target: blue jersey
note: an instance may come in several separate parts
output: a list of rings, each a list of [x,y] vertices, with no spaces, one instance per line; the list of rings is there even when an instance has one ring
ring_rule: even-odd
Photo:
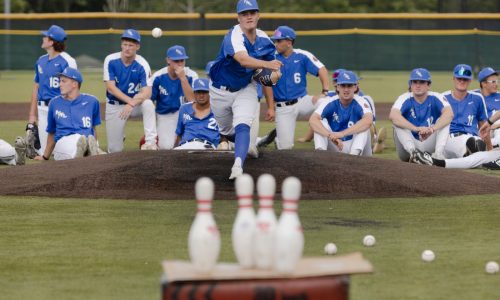
[[[408,92],[399,96],[392,108],[399,110],[404,118],[416,127],[429,127],[435,124],[437,119],[441,116],[443,108],[451,106],[441,94],[433,92],[429,92],[427,97],[422,104],[415,100],[413,93]],[[418,133],[412,132],[415,139],[419,139]]]
[[[210,70],[210,77],[214,86],[218,87],[222,86],[236,90],[244,88],[251,82],[254,70],[242,67],[239,62],[234,59],[235,52],[246,51],[250,57],[262,60],[270,61],[275,59],[275,47],[273,43],[269,38],[266,33],[261,30],[257,29],[257,35],[255,43],[253,45],[244,34],[239,25],[235,25],[225,36],[220,50],[214,64]]]
[[[39,85],[37,97],[37,101],[43,101],[47,102],[53,98],[60,95],[59,82],[59,78],[58,74],[63,72],[66,67],[71,67],[77,69],[76,61],[66,52],[63,52],[50,60],[48,54],[41,56],[37,61],[35,65],[35,74],[34,81]]]
[[[137,54],[134,61],[129,66],[125,66],[121,59],[121,53],[117,52],[109,55],[105,58],[103,71],[104,75],[103,77],[104,81],[115,81],[116,85],[123,93],[132,98],[138,93],[142,87],[148,86],[148,80],[151,75],[151,70],[147,61],[141,56]],[[108,100],[123,102],[107,91],[106,96]]]
[[[451,91],[448,91],[443,94],[450,104],[453,110],[454,116],[450,126],[450,133],[464,133],[478,136],[478,131],[479,121],[483,121],[487,120],[486,106],[484,102],[484,99],[480,94],[469,91],[463,100],[457,100],[452,96]]]
[[[81,93],[76,99],[71,101],[59,96],[51,100],[48,110],[48,118],[47,133],[53,133],[56,142],[62,137],[73,134],[80,134],[86,136],[95,135],[93,127],[101,124],[99,105],[97,98],[91,95]]]
[[[168,71],[168,67],[165,67],[154,73],[153,76],[150,80],[152,87],[152,93],[151,100],[156,101],[156,112],[159,114],[166,114],[176,112],[185,101],[180,79],[179,78],[175,79],[170,78]],[[192,85],[193,80],[198,78],[197,73],[191,70],[186,66],[184,69],[189,84]]]
[[[340,132],[352,126],[360,120],[361,120],[366,113],[372,113],[368,103],[364,98],[355,95],[353,100],[346,108],[342,105],[338,96],[330,98],[328,102],[323,103],[315,112],[320,115],[321,118],[326,120],[333,132]],[[349,135],[341,139],[344,141],[351,140],[353,136]]]
[[[215,146],[219,145],[220,138],[219,127],[212,111],[202,119],[196,118],[192,103],[186,103],[179,108],[179,116],[176,130],[176,134],[181,137],[181,144],[188,142],[196,138],[205,140],[211,142]]]
[[[281,102],[299,98],[307,95],[307,73],[317,76],[320,68],[325,66],[315,57],[310,52],[299,49],[294,49],[292,53],[287,57],[285,57],[281,54],[277,54],[276,59],[280,60],[283,64],[281,68],[282,77],[278,80],[277,84],[273,87],[273,93],[276,102]]]
[[[496,113],[498,111],[500,111],[500,93],[496,92],[484,97],[488,114],[488,117],[490,117]]]

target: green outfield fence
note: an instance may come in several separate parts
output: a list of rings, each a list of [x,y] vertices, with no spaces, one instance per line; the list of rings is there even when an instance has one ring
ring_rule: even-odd
[[[278,25],[288,25],[296,29],[298,36],[295,47],[310,50],[330,69],[341,67],[357,70],[406,70],[422,65],[432,70],[450,70],[458,63],[468,63],[478,68],[486,65],[500,67],[500,59],[496,52],[500,47],[500,14],[268,14],[262,13],[259,27],[270,34]],[[52,24],[63,26],[68,32],[68,52],[77,59],[81,67],[100,67],[106,55],[119,50],[119,34],[126,28],[137,28],[143,36],[140,53],[147,59],[153,69],[160,69],[164,64],[165,49],[177,43],[185,46],[190,57],[188,65],[202,69],[208,61],[215,58],[223,36],[236,22],[236,14],[139,14],[109,13],[78,13],[74,14],[14,14],[0,16],[0,36],[3,40],[3,45],[0,49],[0,69],[32,69],[37,57],[45,53],[40,47],[41,41],[40,30],[44,30]],[[164,31],[163,38],[155,39],[149,35],[152,27],[161,27]]]

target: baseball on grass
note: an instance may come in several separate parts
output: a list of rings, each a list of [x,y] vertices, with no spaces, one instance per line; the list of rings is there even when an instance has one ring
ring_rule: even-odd
[[[499,264],[497,262],[493,261],[488,261],[485,267],[485,271],[489,274],[494,274],[499,272]]]
[[[156,27],[153,30],[152,28],[152,33],[151,31],[153,37],[156,38],[158,38],[162,36],[162,30],[160,28]]]
[[[337,253],[337,248],[335,244],[333,243],[327,243],[324,248],[324,250],[325,254],[329,255],[333,255]]]
[[[363,239],[363,245],[369,247],[374,246],[376,242],[376,240],[374,236],[372,235],[366,235]]]
[[[433,251],[431,250],[424,250],[422,253],[421,258],[426,262],[431,262],[435,259],[435,255]]]

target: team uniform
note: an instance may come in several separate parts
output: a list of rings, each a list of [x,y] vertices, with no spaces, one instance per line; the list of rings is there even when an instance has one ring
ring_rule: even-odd
[[[58,74],[63,72],[66,67],[77,68],[76,60],[66,52],[62,52],[54,58],[50,59],[48,54],[42,56],[36,61],[34,82],[38,84],[38,91],[37,95],[38,107],[38,120],[40,144],[41,148],[37,151],[41,155],[44,153],[47,141],[47,131],[46,133],[47,123],[48,107],[51,100],[55,97],[60,95]]]
[[[500,93],[496,92],[491,94],[487,96],[483,96],[485,101],[487,112],[489,117],[493,116],[496,112],[500,111]],[[496,128],[498,129],[493,130],[491,134],[491,137],[492,145],[496,147],[500,146],[500,128]],[[500,120],[499,120],[494,123],[496,124],[500,124]]]
[[[82,93],[75,99],[71,101],[59,96],[55,98],[50,102],[48,110],[48,118],[47,133],[53,133],[56,144],[53,152],[55,160],[62,160],[75,158],[77,153],[77,146],[78,142],[82,136],[95,136],[94,127],[101,124],[99,105],[97,98],[91,95]]]
[[[179,109],[185,101],[180,79],[173,79],[169,77],[168,70],[169,67],[165,67],[154,73],[150,80],[150,84],[152,87],[152,95],[151,100],[156,102],[156,110],[158,141],[158,145],[160,149],[172,149],[174,145],[176,136],[175,130],[177,122],[179,118]],[[190,85],[192,85],[193,81],[198,78],[198,74],[185,66],[184,71]]]
[[[294,145],[294,137],[297,117],[310,115],[318,106],[321,101],[317,101],[315,105],[312,100],[313,96],[307,94],[307,72],[317,77],[319,71],[324,65],[315,57],[310,52],[299,49],[293,49],[293,52],[287,57],[278,53],[275,58],[283,63],[281,70],[282,76],[273,88],[273,93],[276,104],[276,141],[278,149],[291,149]]]
[[[208,115],[201,119],[195,116],[195,112],[193,108],[193,103],[186,103],[180,107],[177,124],[176,133],[181,139],[178,147],[174,148],[177,150],[204,150],[206,149],[215,150],[220,142],[220,134],[218,125],[212,110]]]
[[[0,164],[15,165],[16,165],[16,152],[14,147],[2,139],[0,139]]]
[[[480,139],[478,135],[479,122],[487,120],[486,106],[482,95],[469,91],[463,100],[458,100],[453,97],[451,91],[443,92],[443,95],[449,103],[453,110],[454,116],[449,128],[449,137],[445,146],[445,158],[457,158],[462,157],[467,153],[466,144],[467,140],[472,137],[476,139]]]
[[[151,86],[152,82],[147,80],[151,77],[151,70],[147,61],[141,55],[136,55],[135,59],[130,65],[126,66],[121,59],[121,53],[117,52],[106,56],[104,63],[104,72],[103,77],[104,81],[115,81],[117,88],[131,98],[138,94],[142,87]],[[120,119],[120,114],[125,103],[107,91],[106,94],[106,129],[109,153],[118,152],[123,151],[123,143],[125,135],[124,131],[127,120]],[[146,144],[155,144],[157,135],[156,130],[155,106],[151,100],[147,99],[140,104],[134,107],[130,115],[131,118],[142,114],[143,118],[145,137]]]
[[[369,105],[365,99],[355,94],[353,100],[347,108],[343,106],[338,96],[330,97],[325,101],[316,109],[315,113],[321,116],[323,126],[329,130],[334,132],[338,132],[347,129],[362,119],[365,114],[372,113]],[[350,154],[359,153],[364,156],[371,156],[372,154],[370,139],[370,132],[369,129],[357,134],[346,136],[341,139],[344,145],[341,152]],[[315,148],[318,150],[331,150],[339,152],[339,149],[327,138],[315,132],[314,137]]]
[[[442,111],[445,107],[449,107],[450,105],[441,94],[429,91],[427,97],[422,104],[415,100],[413,93],[407,92],[398,97],[392,108],[398,110],[404,118],[416,127],[430,127],[436,124],[436,121],[441,117]],[[436,156],[443,157],[445,147],[449,133],[449,126],[446,126],[432,134],[426,140],[421,141],[417,132],[413,132],[407,129],[394,126],[394,139],[396,148],[399,158],[403,161],[409,161],[411,155],[415,149],[431,153],[436,153]]]

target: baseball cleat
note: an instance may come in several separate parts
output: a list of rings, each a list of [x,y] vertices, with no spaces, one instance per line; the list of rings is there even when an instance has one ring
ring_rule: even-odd
[[[257,148],[257,147],[250,145],[248,152],[248,156],[252,158],[258,158],[259,156],[259,152]]]
[[[482,165],[482,166],[487,169],[494,170],[500,170],[500,159],[498,159],[496,160]]]
[[[470,154],[482,151],[486,151],[486,145],[484,141],[480,139],[477,139],[473,137],[470,137],[466,142],[467,155],[471,155]]]
[[[430,165],[430,166],[434,165],[432,157],[428,152],[423,152],[419,150],[415,150],[412,155],[414,157],[413,158],[412,162],[417,164],[424,165]]]
[[[234,165],[231,170],[231,174],[229,178],[231,180],[233,180],[239,177],[243,174],[243,170],[242,167]]]
[[[222,143],[221,141],[217,147],[217,150],[221,150],[225,151],[230,150],[230,146],[228,142],[226,141],[222,141]]]
[[[268,133],[269,134],[265,136],[257,143],[257,147],[261,148],[262,147],[266,147],[274,141],[276,137],[276,129],[274,129]]]
[[[98,143],[97,141],[93,135],[89,135],[87,138],[88,142],[88,148],[90,157],[91,156],[95,156],[100,154],[99,152],[99,148]]]
[[[141,146],[141,150],[158,150],[158,146],[156,144],[152,144],[146,143]]]
[[[79,158],[84,156],[87,151],[88,147],[88,145],[86,137],[82,135],[77,141],[75,158]]]
[[[31,130],[27,130],[26,133],[26,157],[32,159],[38,155],[37,151],[35,147],[35,142],[36,138],[34,132]]]
[[[16,165],[25,165],[26,155],[27,144],[25,139],[19,136],[16,139],[14,145],[15,143],[16,159]]]

